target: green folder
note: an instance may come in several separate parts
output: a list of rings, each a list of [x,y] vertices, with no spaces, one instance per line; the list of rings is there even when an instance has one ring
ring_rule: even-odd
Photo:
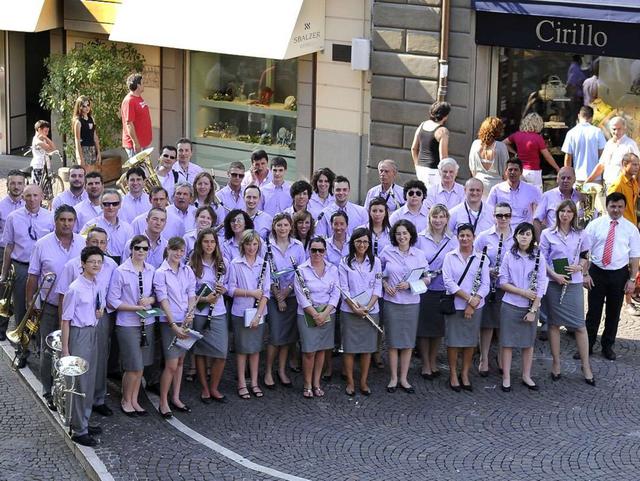
[[[568,279],[571,279],[571,274],[567,272],[565,268],[569,266],[569,262],[568,258],[560,258],[552,260],[553,264],[554,272],[558,274],[563,275]]]
[[[313,318],[313,317],[305,312],[304,316],[307,326],[311,328],[316,327],[318,326]],[[327,308],[327,304],[325,304],[318,306],[314,306],[317,312],[321,313],[322,312]]]
[[[201,297],[205,297],[212,293],[213,291],[211,287],[207,283],[203,283],[197,291],[195,296]],[[205,309],[208,305],[209,304],[203,301],[202,302],[198,302],[197,306],[196,306],[199,311]]]
[[[135,311],[137,312],[135,313],[142,318],[145,319],[152,317],[158,317],[163,316],[165,315],[164,311],[160,308],[151,308],[153,309]]]

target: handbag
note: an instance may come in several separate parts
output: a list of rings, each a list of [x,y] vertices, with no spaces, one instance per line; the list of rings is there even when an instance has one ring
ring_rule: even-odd
[[[538,93],[541,99],[545,101],[549,101],[557,98],[561,98],[565,97],[566,93],[566,85],[562,83],[561,79],[557,75],[552,75],[548,78],[547,82],[541,85],[541,88]]]
[[[455,294],[449,294],[445,293],[441,294],[439,301],[440,312],[445,315],[452,315],[456,312],[454,300],[455,300]],[[475,256],[476,255],[472,255],[469,259],[464,271],[458,281],[458,285],[460,285],[464,279],[467,273]]]

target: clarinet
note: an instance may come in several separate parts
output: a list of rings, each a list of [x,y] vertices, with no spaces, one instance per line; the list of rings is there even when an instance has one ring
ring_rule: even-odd
[[[537,281],[540,259],[540,250],[538,249],[536,253],[534,270],[530,274],[530,279],[528,289],[533,291],[537,291]],[[534,301],[529,301],[529,309],[532,306]]]
[[[482,251],[481,256],[480,264],[473,281],[471,293],[470,292],[471,297],[476,296],[481,286],[482,282],[482,271],[485,260],[487,256],[487,246],[485,246]]]
[[[268,234],[265,240],[267,251],[267,256],[269,263],[272,276],[272,284],[279,292],[280,288],[280,283],[279,279],[274,277],[274,274],[277,272],[273,256],[272,249],[269,237]]]
[[[562,304],[563,302],[564,297],[568,288],[568,282],[567,284],[563,284],[559,300],[559,304]],[[577,262],[579,257],[581,245],[581,239],[579,239],[574,257],[574,262]]]
[[[209,304],[209,310],[208,308],[207,318],[203,327],[203,331],[209,330],[216,302],[214,302]],[[214,293],[216,287],[221,281],[224,274],[224,262],[220,262],[217,267],[216,280],[215,278]],[[217,296],[216,299],[217,302]]]
[[[297,263],[295,257],[291,256],[290,258],[295,275],[296,279],[298,282],[307,300],[313,305],[313,300],[312,302],[310,291],[307,286],[305,280],[300,271]]]
[[[268,260],[268,254],[264,259],[262,265],[260,274],[258,280],[257,289],[261,289],[263,288],[264,278],[266,271]],[[259,299],[255,299],[254,306],[254,308],[258,308],[259,303]]]
[[[147,336],[146,331],[145,323],[145,319],[141,317],[140,320],[140,347],[146,347],[149,345]],[[140,300],[143,296],[143,284],[142,271],[139,274],[139,288]]]
[[[501,232],[499,239],[497,250],[496,260],[495,265],[493,270],[496,274],[499,273],[500,268],[502,259],[501,258],[502,251],[503,245],[503,235]],[[497,279],[492,278],[490,283],[491,287],[488,302],[495,303],[496,301]]]

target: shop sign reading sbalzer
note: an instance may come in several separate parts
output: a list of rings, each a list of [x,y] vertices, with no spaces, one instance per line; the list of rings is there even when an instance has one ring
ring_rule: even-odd
[[[628,23],[596,21],[554,17],[545,17],[526,15],[515,15],[491,12],[477,11],[476,36],[476,43],[483,45],[556,51],[630,58],[640,58],[640,25]]]

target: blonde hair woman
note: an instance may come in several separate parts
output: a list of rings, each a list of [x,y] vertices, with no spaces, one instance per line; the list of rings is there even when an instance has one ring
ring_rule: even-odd
[[[77,163],[84,166],[87,172],[94,170],[101,164],[101,158],[100,145],[95,123],[92,116],[92,103],[88,96],[79,96],[75,102],[74,106],[72,122],[72,127],[74,135],[75,150]]]

